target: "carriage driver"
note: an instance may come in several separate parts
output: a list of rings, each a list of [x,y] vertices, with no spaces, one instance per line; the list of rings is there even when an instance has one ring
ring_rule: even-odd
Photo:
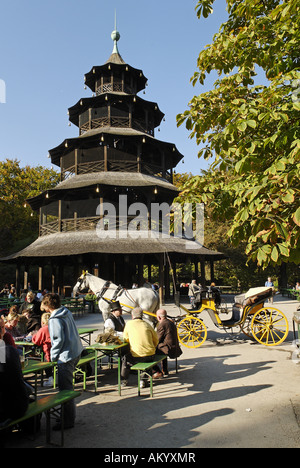
[[[108,318],[107,319],[104,324],[105,332],[109,329],[115,330],[115,331],[117,335],[121,335],[123,331],[125,326],[125,322],[122,316],[122,309],[120,304],[119,301],[116,301],[112,303],[111,307],[111,311]]]

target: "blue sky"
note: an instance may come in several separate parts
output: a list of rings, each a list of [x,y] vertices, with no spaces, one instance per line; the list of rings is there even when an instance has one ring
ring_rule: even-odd
[[[120,54],[127,63],[136,68],[142,69],[149,82],[145,95],[139,94],[142,98],[157,102],[166,119],[154,136],[161,140],[175,143],[178,149],[184,156],[184,163],[178,163],[177,172],[191,172],[195,175],[208,166],[206,162],[197,158],[198,148],[194,140],[190,140],[188,131],[184,127],[176,128],[176,115],[186,110],[190,99],[213,86],[211,77],[204,86],[198,85],[194,88],[189,81],[195,70],[198,53],[209,43],[227,17],[225,0],[216,0],[213,14],[206,20],[197,18],[195,11],[196,0],[114,0],[110,2],[102,0],[86,0],[82,2],[75,0],[11,0],[2,4],[0,38],[0,78],[6,87],[6,103],[0,102],[0,160],[15,158],[21,161],[21,165],[41,165],[50,167],[51,163],[47,156],[48,150],[58,145],[66,138],[78,136],[78,128],[74,126],[69,127],[67,109],[72,106],[82,97],[91,97],[91,90],[84,90],[84,75],[95,65],[102,65],[112,53],[113,43],[110,36],[114,28],[114,15],[117,10],[117,27],[121,35],[118,45]]]

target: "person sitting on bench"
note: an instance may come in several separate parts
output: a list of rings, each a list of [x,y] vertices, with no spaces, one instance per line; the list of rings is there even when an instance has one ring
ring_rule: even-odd
[[[4,320],[0,317],[0,424],[3,424],[9,420],[18,419],[24,415],[29,405],[29,394],[25,382],[23,378],[20,357],[17,349],[10,345],[7,345],[3,340],[5,332],[5,327]]]
[[[105,322],[104,326],[105,330],[111,329],[115,331],[118,336],[122,335],[125,327],[125,322],[122,316],[122,309],[120,304],[119,301],[117,301],[112,303],[111,307],[111,311],[109,316]]]
[[[167,318],[167,312],[163,309],[159,309],[156,313],[158,324],[156,329],[158,336],[159,341],[156,352],[158,354],[164,354],[173,359],[179,357],[182,353],[182,351],[179,344],[177,330],[176,326],[173,321]],[[153,375],[154,379],[163,377],[168,375],[168,366],[167,359],[162,360],[162,372],[158,365],[153,367],[154,374]]]
[[[154,359],[158,342],[158,337],[156,332],[150,324],[143,320],[143,310],[139,307],[137,307],[132,310],[132,319],[127,322],[124,330],[123,337],[124,341],[129,343],[130,348],[130,352],[126,354],[122,357],[122,366],[121,370],[122,386],[126,386],[127,384],[131,366],[139,362],[152,362]],[[141,385],[143,387],[147,384],[142,378]]]

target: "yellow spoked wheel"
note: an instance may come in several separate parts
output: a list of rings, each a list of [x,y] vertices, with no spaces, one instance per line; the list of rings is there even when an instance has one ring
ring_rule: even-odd
[[[282,312],[275,308],[271,307],[266,307],[257,311],[254,315],[251,322],[251,329],[253,337],[260,343],[267,346],[273,346],[281,344],[286,338],[288,334],[288,322],[286,316]]]
[[[178,337],[181,344],[189,348],[195,348],[199,347],[203,344],[206,339],[207,335],[207,329],[203,322],[199,318],[192,316],[187,316],[179,322],[177,326]]]

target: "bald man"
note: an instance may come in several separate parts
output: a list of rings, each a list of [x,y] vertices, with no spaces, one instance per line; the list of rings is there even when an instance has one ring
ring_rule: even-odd
[[[168,319],[166,309],[158,309],[156,313],[158,324],[156,329],[159,341],[156,352],[159,354],[164,354],[173,359],[180,356],[182,353],[178,340],[177,329],[175,325],[172,320]],[[159,378],[163,376],[163,375],[168,376],[168,364],[166,358],[162,363],[162,373],[158,365],[154,368],[155,374],[154,372],[153,378]]]

